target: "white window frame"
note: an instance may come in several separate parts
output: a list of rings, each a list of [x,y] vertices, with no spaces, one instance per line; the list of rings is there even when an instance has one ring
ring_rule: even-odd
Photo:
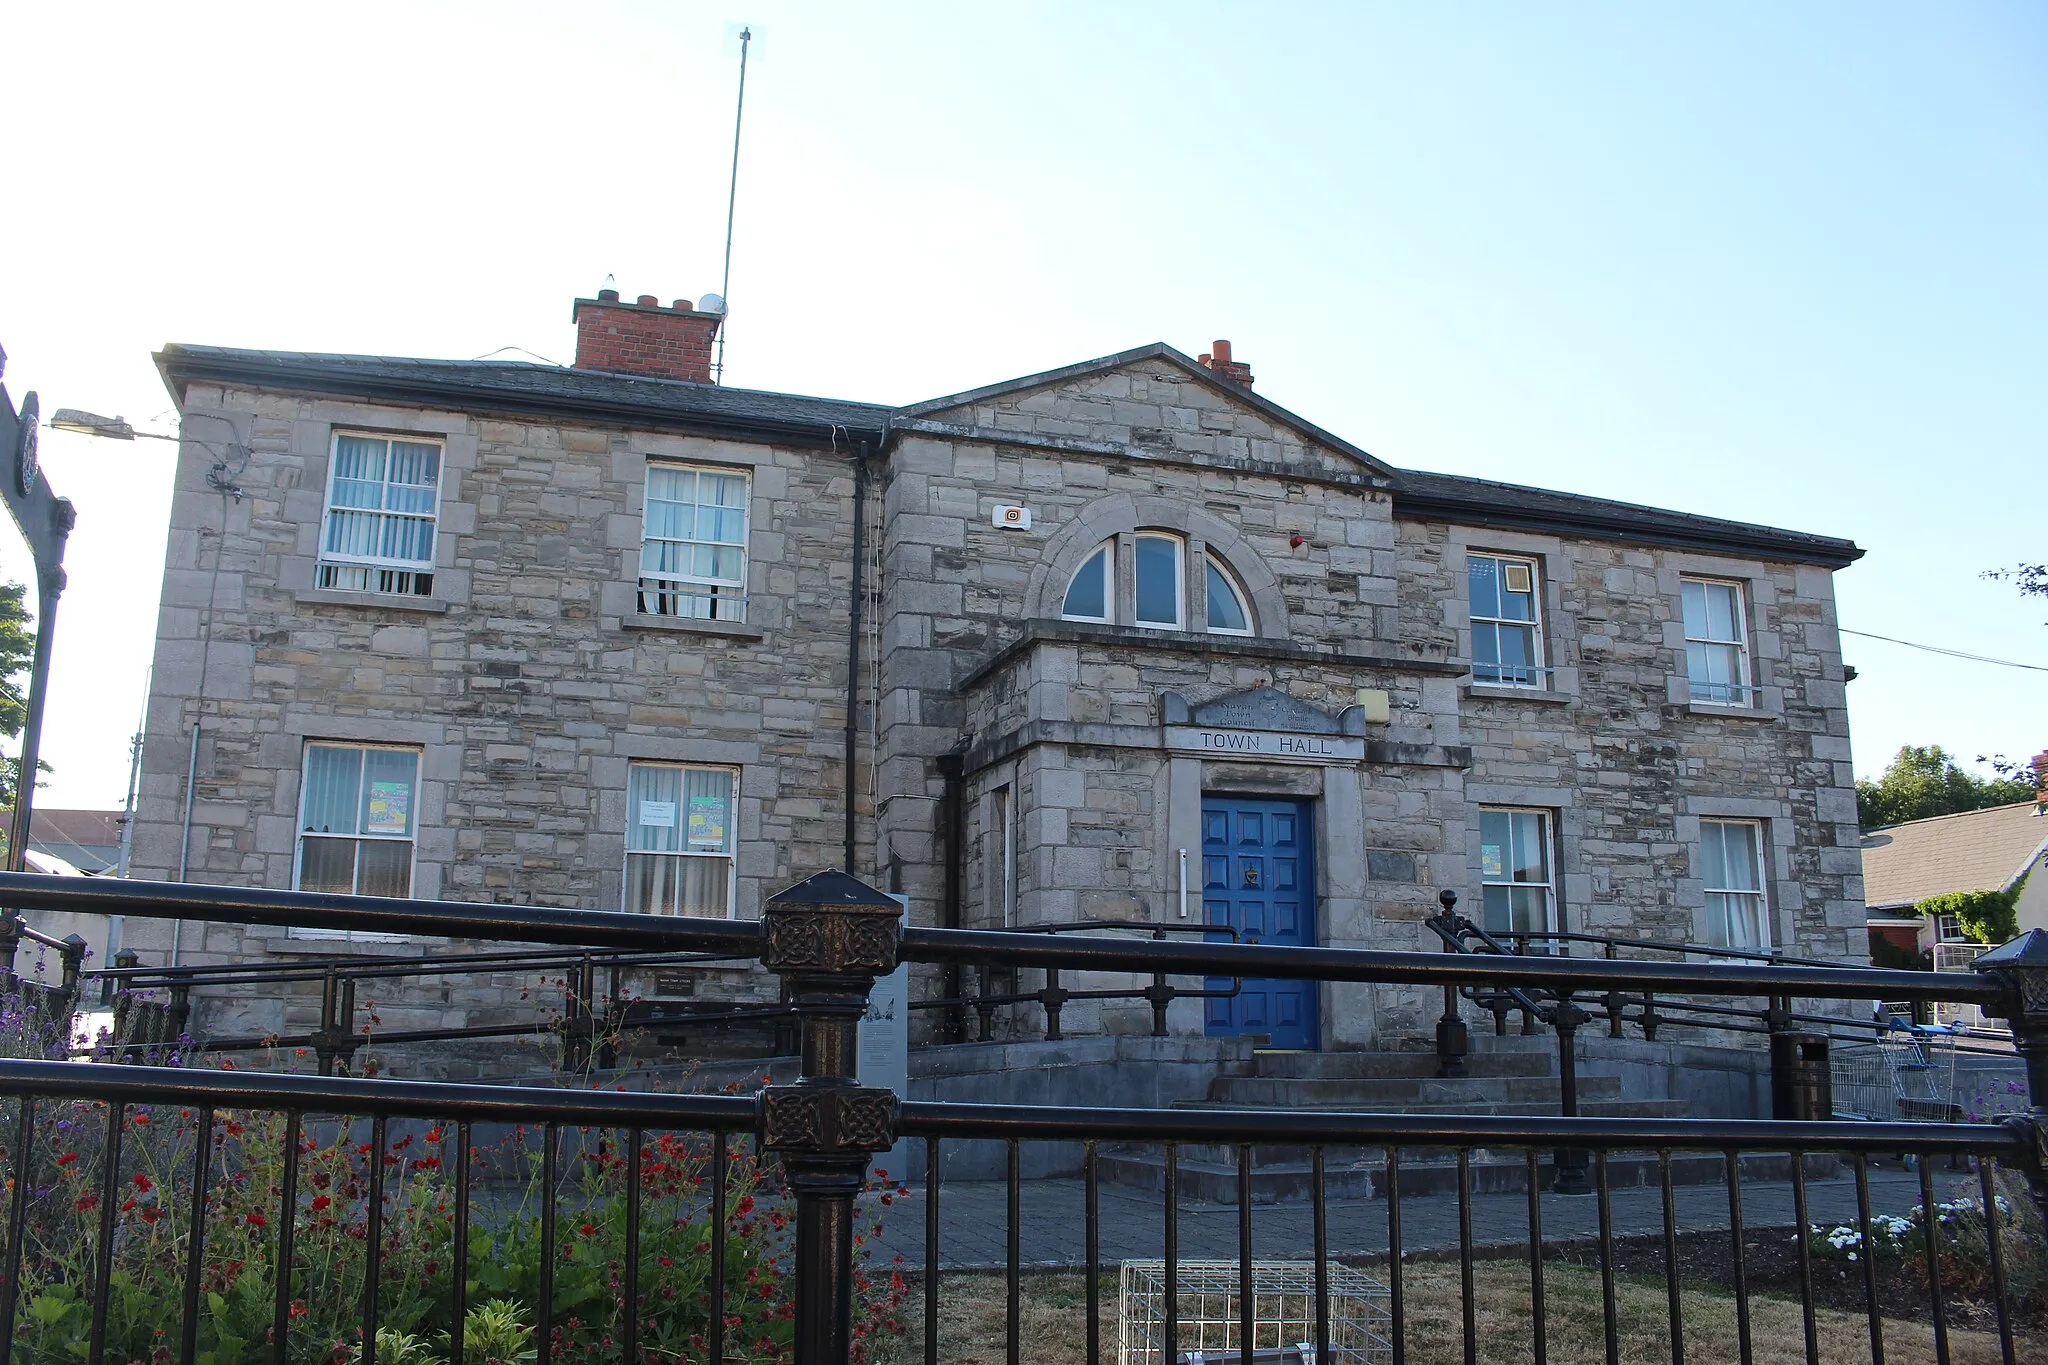
[[[1943,914],[1936,917],[1936,939],[1938,943],[1948,943],[1968,941],[1961,927],[1959,915],[1953,914]]]
[[[335,429],[330,436],[328,470],[315,573],[316,588],[421,597],[431,596],[439,542],[438,516],[446,464],[446,440],[431,434]],[[423,513],[402,510],[336,507],[335,496],[340,477],[340,443],[345,439],[385,443],[385,474],[379,486],[389,489],[391,444],[398,442],[434,448],[436,454],[431,510]],[[330,550],[337,511],[385,519],[397,518],[427,524],[427,551],[424,559]]]
[[[682,859],[722,859],[725,864],[725,919],[737,917],[737,829],[740,807],[742,770],[728,765],[632,760],[628,766],[629,774],[625,837],[626,850],[621,892],[621,908],[631,913],[639,910],[631,901],[633,859],[640,856]],[[682,847],[673,850],[635,849],[635,831],[641,827],[639,813],[632,808],[630,772],[635,769],[665,769],[682,773],[707,772],[725,775],[729,781],[724,846],[719,850],[689,848],[687,836],[679,833],[678,840]],[[685,881],[679,872],[674,878],[675,900],[673,910],[645,912],[689,917],[702,914],[680,904]],[[679,832],[687,828],[687,783],[681,787],[682,798],[672,816]]]
[[[1537,935],[1560,932],[1559,881],[1556,834],[1556,812],[1550,808],[1501,805],[1481,805],[1479,825],[1481,848],[1479,920],[1484,927],[1487,916],[1485,891],[1491,887],[1522,889],[1539,888],[1543,891],[1544,924],[1527,931]],[[1509,820],[1509,844],[1503,848],[1501,872],[1489,876],[1485,858],[1485,817],[1490,814],[1509,816],[1534,815],[1539,823],[1538,835],[1547,879],[1539,882],[1513,879],[1512,873],[1517,864],[1514,849],[1513,819]],[[1542,951],[1541,939],[1529,939],[1529,950]],[[1513,928],[1512,895],[1510,895],[1510,928]]]
[[[1204,628],[1206,633],[1242,637],[1256,636],[1257,620],[1248,595],[1229,566],[1214,554],[1204,551]],[[1239,629],[1218,626],[1208,619],[1208,604],[1213,581],[1210,575],[1212,570],[1228,590],[1247,624],[1245,628]]]
[[[1258,634],[1258,618],[1249,593],[1228,561],[1205,549],[1201,557],[1205,608],[1198,621],[1192,607],[1189,537],[1180,532],[1159,528],[1144,528],[1125,533],[1131,537],[1129,573],[1131,579],[1128,611],[1124,606],[1124,571],[1119,568],[1120,537],[1111,537],[1090,548],[1069,576],[1061,595],[1060,620],[1121,625],[1136,629],[1203,633],[1248,638]],[[1149,540],[1166,541],[1173,549],[1174,619],[1169,622],[1137,619],[1137,552],[1139,543]],[[1213,567],[1223,580],[1248,624],[1243,630],[1208,625],[1206,606],[1209,567]],[[1103,615],[1090,615],[1067,610],[1067,602],[1080,575],[1100,555],[1104,578]]]
[[[676,619],[745,622],[747,606],[747,581],[752,523],[752,471],[742,468],[650,459],[643,482],[642,536],[635,566],[638,608],[642,613]],[[648,572],[645,558],[648,546],[654,543],[732,549],[736,542],[650,535],[648,514],[654,501],[653,484],[658,471],[739,479],[743,491],[737,510],[720,504],[707,504],[717,509],[741,513],[738,574],[730,578],[676,571]],[[708,506],[699,498],[689,504],[694,510]]]
[[[1550,669],[1546,668],[1544,589],[1540,560],[1532,556],[1468,548],[1463,592],[1467,611],[1468,628],[1471,634],[1471,674],[1473,682],[1484,686],[1515,687],[1542,690]],[[1471,565],[1474,560],[1488,560],[1495,564],[1501,586],[1496,593],[1505,593],[1506,572],[1510,564],[1528,569],[1532,616],[1527,622],[1501,616],[1480,616],[1472,613],[1471,590]],[[1481,677],[1477,636],[1482,627],[1493,628],[1496,639],[1496,660],[1499,656],[1498,635],[1500,628],[1529,631],[1531,643],[1527,681],[1506,678],[1504,668],[1496,662],[1492,667],[1496,677]]]
[[[309,738],[302,744],[298,801],[295,822],[292,887],[301,890],[306,840],[362,842],[401,842],[408,846],[405,896],[410,899],[416,889],[418,853],[419,809],[425,757],[420,746]],[[316,748],[352,751],[358,755],[356,807],[361,810],[363,755],[373,751],[407,753],[414,757],[413,778],[409,796],[408,834],[396,835],[358,831],[345,834],[311,831],[306,828],[306,804],[310,785],[307,780],[310,753]],[[371,942],[405,941],[408,935],[378,932],[292,927],[288,937]],[[360,853],[353,867],[351,894],[360,894]]]
[[[1116,540],[1112,538],[1100,543],[1088,552],[1070,576],[1062,595],[1062,620],[1104,624],[1115,623],[1117,601]],[[1103,614],[1098,616],[1066,611],[1066,604],[1080,575],[1099,555],[1102,561],[1103,595]]]
[[[1757,690],[1753,684],[1752,657],[1748,637],[1748,585],[1741,580],[1691,574],[1680,577],[1680,616],[1685,645],[1685,671],[1689,700],[1703,704],[1749,708],[1755,705]],[[1685,595],[1688,585],[1699,585],[1707,589],[1725,588],[1733,593],[1732,639],[1718,639],[1708,635],[1694,635],[1685,606]],[[1705,682],[1695,678],[1692,663],[1695,644],[1704,649],[1734,650],[1736,681],[1732,683]],[[1729,692],[1731,696],[1703,695],[1718,690]]]
[[[1711,947],[1767,954],[1775,951],[1768,874],[1768,826],[1765,820],[1715,817],[1701,819],[1699,872],[1707,904],[1707,938]],[[1752,833],[1755,862],[1753,869],[1755,888],[1713,886],[1706,865],[1706,831],[1717,826],[1748,828]],[[1718,914],[1711,899],[1716,896],[1748,898],[1754,903],[1749,918],[1758,935],[1755,942],[1712,943],[1716,929],[1727,925],[1728,917],[1724,911]]]
[[[1160,530],[1139,530],[1134,535],[1132,558],[1132,624],[1140,628],[1180,631],[1186,628],[1188,616],[1188,596],[1186,578],[1186,539],[1179,534]],[[1171,620],[1141,619],[1137,614],[1139,579],[1138,555],[1140,548],[1147,541],[1165,542],[1172,549],[1172,570],[1170,578],[1174,597],[1174,614]]]

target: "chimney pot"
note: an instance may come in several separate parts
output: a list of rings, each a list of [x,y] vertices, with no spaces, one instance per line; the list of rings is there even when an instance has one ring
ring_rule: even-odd
[[[672,301],[671,308],[676,311],[695,311],[695,306],[692,300],[688,298],[680,298]]]
[[[637,297],[636,303],[641,306],[659,306],[659,301],[657,296],[650,294],[644,294]]]
[[[1248,387],[1254,382],[1249,364],[1234,360],[1230,340],[1219,339],[1212,343],[1212,351],[1198,356],[1198,363],[1231,382]]]
[[[607,288],[599,290],[597,298],[599,302],[617,303],[620,298],[619,290]]]

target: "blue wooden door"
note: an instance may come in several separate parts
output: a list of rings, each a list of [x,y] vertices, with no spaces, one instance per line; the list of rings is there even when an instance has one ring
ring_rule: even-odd
[[[1267,799],[1212,796],[1204,798],[1202,861],[1204,924],[1236,928],[1244,942],[1313,946],[1316,942],[1313,848],[1307,803]],[[1207,1034],[1214,1036],[1265,1034],[1274,1048],[1312,1049],[1317,1046],[1316,984],[1309,981],[1246,978],[1237,997],[1207,999]],[[1209,979],[1209,988],[1228,989],[1230,978]],[[1229,941],[1226,934],[1211,934],[1211,941]]]

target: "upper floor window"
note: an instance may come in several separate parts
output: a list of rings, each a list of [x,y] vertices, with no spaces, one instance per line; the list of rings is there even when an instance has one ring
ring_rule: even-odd
[[[749,475],[733,470],[650,462],[647,475],[642,553],[638,588],[639,610],[647,614],[705,620],[745,621]]]
[[[1534,559],[1475,553],[1468,556],[1468,599],[1472,644],[1472,679],[1478,683],[1540,688],[1544,676],[1537,565]]]
[[[1245,594],[1227,570],[1211,557],[1206,557],[1206,609],[1208,630],[1213,633],[1252,635],[1252,617]]]
[[[629,765],[627,787],[627,846],[624,909],[654,914],[725,917],[732,914],[738,773],[732,769],[638,762]]]
[[[1756,689],[1750,686],[1750,668],[1743,587],[1739,582],[1683,577],[1681,587],[1689,689],[1691,700],[1733,706],[1749,706]]]
[[[300,829],[296,883],[299,890],[386,897],[411,896],[417,806],[419,750],[371,745],[308,743],[305,749],[300,801]]]
[[[1701,820],[1702,874],[1706,898],[1708,942],[1714,946],[1766,952],[1771,946],[1764,886],[1762,824],[1757,820]]]
[[[1187,541],[1179,535],[1142,530],[1132,537],[1130,568],[1131,577],[1130,624],[1170,630],[1192,629],[1187,603]],[[1111,538],[1091,552],[1071,578],[1062,603],[1062,619],[1114,624],[1119,618],[1117,541]],[[1229,570],[1218,559],[1204,554],[1205,626],[1212,633],[1253,635],[1254,621],[1248,598]]]
[[[1550,811],[1534,809],[1482,808],[1480,812],[1481,870],[1484,927],[1488,932],[1538,935],[1557,929]],[[1531,946],[1541,950],[1545,944],[1539,942]]]
[[[1954,914],[1943,914],[1937,917],[1937,938],[1942,941],[1961,941],[1966,937],[1962,929],[1959,916]]]
[[[1134,540],[1134,616],[1137,624],[1172,629],[1181,629],[1184,619],[1182,596],[1183,581],[1182,564],[1183,542],[1176,536],[1141,533]]]
[[[431,595],[442,449],[438,442],[359,434],[336,433],[316,581],[319,588],[419,596]]]

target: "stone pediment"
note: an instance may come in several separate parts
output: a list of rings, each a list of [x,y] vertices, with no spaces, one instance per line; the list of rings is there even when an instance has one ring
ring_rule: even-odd
[[[1230,694],[1192,705],[1176,692],[1162,693],[1162,723],[1168,725],[1188,725],[1235,729],[1334,735],[1346,733],[1342,719],[1266,684],[1243,692]]]
[[[1099,453],[1178,457],[1202,463],[1292,470],[1382,484],[1391,470],[1368,453],[1162,344],[899,408],[894,420],[899,429],[1047,445],[1076,454]]]

